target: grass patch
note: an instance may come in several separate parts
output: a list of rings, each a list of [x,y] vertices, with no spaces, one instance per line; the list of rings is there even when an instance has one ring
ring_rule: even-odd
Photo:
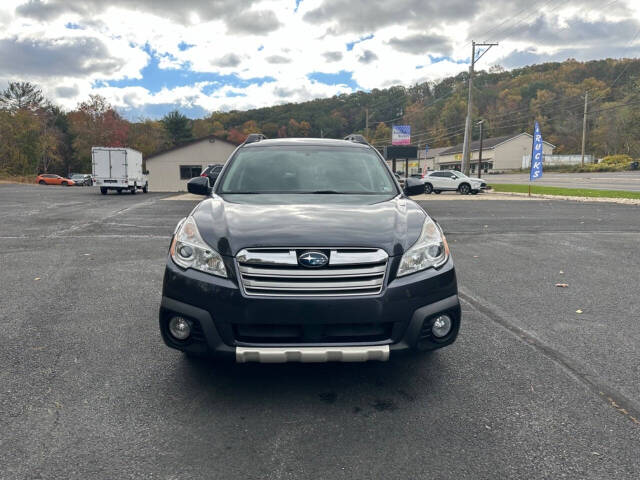
[[[612,190],[585,189],[579,188],[569,188],[534,185],[531,186],[531,194],[538,194],[568,196],[583,197],[616,198],[640,199],[640,192]],[[490,187],[496,192],[528,193],[529,186],[526,184],[494,184]]]
[[[28,183],[32,184],[35,183],[35,175],[28,176],[24,176],[4,175],[0,174],[0,183]]]

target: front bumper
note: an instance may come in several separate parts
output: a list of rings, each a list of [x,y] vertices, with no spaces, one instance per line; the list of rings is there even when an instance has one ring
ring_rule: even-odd
[[[461,316],[455,272],[451,259],[437,270],[433,269],[394,279],[400,257],[391,257],[387,273],[394,272],[380,294],[355,297],[276,297],[246,296],[238,285],[232,259],[226,259],[227,269],[234,277],[225,279],[188,269],[184,270],[177,266],[168,257],[163,286],[163,293],[159,318],[162,337],[168,346],[197,355],[225,356],[238,362],[347,361],[387,360],[391,353],[413,350],[433,350],[453,343],[457,337]],[[246,341],[238,332],[261,325],[307,329],[314,334],[326,327],[358,330],[359,327],[378,326],[383,333],[374,338],[345,337],[335,341],[305,339],[303,343],[278,340],[260,341]],[[188,319],[192,325],[193,333],[187,341],[179,342],[168,333],[168,322],[172,316],[181,316]],[[452,333],[439,340],[431,335],[431,325],[436,316],[446,312],[453,320]]]

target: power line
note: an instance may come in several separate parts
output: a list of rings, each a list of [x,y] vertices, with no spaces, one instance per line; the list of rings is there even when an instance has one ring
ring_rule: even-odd
[[[614,110],[620,108],[621,108],[632,105],[639,104],[640,100],[633,100],[635,101],[626,102],[626,103],[613,106],[609,107],[602,108],[598,110],[594,110],[589,112],[588,115],[605,111]]]
[[[499,122],[496,124],[494,120],[508,116],[510,117],[508,121],[512,121],[515,114],[521,113],[515,117],[521,117],[515,125],[524,122],[531,112],[530,106],[521,109],[507,112],[497,115],[488,117],[487,120],[492,123],[492,128],[497,129],[509,127]],[[499,29],[504,25],[510,21],[518,17],[523,13],[537,7],[539,1],[520,11],[502,22],[496,27],[484,32],[483,35],[497,30],[504,34],[502,40],[508,37],[514,30],[518,26],[525,21],[527,17],[524,17],[513,25],[504,29]],[[565,97],[544,102],[537,105],[538,108],[553,105],[564,102],[571,98],[582,97],[582,93],[568,97]],[[457,92],[454,88],[452,91],[445,95],[432,101],[426,105],[421,105],[419,109],[423,110],[436,103],[445,99]],[[627,70],[633,62],[629,61],[622,71],[611,84],[608,88],[612,88]],[[412,134],[414,138],[432,134],[428,130]],[[565,111],[578,107],[582,105],[582,102],[564,107]],[[553,12],[562,6],[567,1],[560,1],[549,12]],[[373,123],[377,124],[391,122],[404,117],[404,115],[392,119]],[[592,103],[598,101],[604,97],[605,92],[602,92],[599,96],[593,99]],[[602,8],[607,8],[620,0],[612,0]],[[428,140],[445,138],[441,136],[436,136],[429,139],[423,139],[419,142],[423,142]],[[640,28],[634,36],[629,45],[633,43],[640,33]],[[540,8],[547,7],[553,0],[547,0]],[[446,136],[448,137],[460,135],[459,130]],[[595,87],[584,93],[587,94],[597,88]],[[446,128],[448,130],[457,127],[457,125]],[[484,55],[488,49],[483,51],[480,56]],[[589,113],[596,113],[604,110],[598,110]],[[610,108],[618,108],[625,105],[619,106]],[[475,61],[475,49],[474,56],[472,60]],[[466,125],[466,123],[458,126]]]

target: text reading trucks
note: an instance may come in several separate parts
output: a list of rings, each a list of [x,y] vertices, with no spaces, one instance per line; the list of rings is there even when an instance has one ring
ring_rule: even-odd
[[[126,190],[135,195],[136,190],[141,190],[146,194],[148,190],[148,181],[147,176],[143,173],[142,156],[141,152],[131,149],[125,148],[92,147],[92,172],[95,184],[99,186],[102,194],[106,194],[110,190],[116,190],[119,194]]]

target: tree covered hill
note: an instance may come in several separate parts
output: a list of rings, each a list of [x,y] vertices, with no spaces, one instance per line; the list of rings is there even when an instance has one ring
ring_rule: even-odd
[[[474,120],[484,119],[486,136],[497,136],[532,130],[534,120],[539,120],[545,139],[558,146],[557,153],[574,153],[580,150],[585,92],[589,95],[588,136],[588,151],[597,155],[623,153],[640,156],[640,115],[635,113],[640,103],[640,60],[608,60],[586,62],[568,61],[560,63],[548,63],[507,71],[497,67],[488,72],[478,72],[474,78]],[[217,112],[201,122],[203,130],[240,137],[249,133],[262,132],[269,137],[284,136],[314,136],[341,137],[353,132],[366,133],[366,110],[369,114],[369,139],[378,146],[389,143],[392,123],[412,126],[412,143],[434,147],[453,145],[463,141],[467,104],[467,72],[435,83],[426,83],[406,88],[400,87],[362,92],[296,104],[289,104],[246,111]],[[474,129],[474,139],[479,134]]]
[[[140,150],[146,156],[188,140],[212,134],[240,143],[249,133],[263,133],[269,137],[316,136],[339,138],[356,132],[365,134],[375,146],[382,146],[390,142],[392,124],[409,124],[412,128],[412,143],[422,146],[438,147],[460,143],[463,139],[467,100],[467,72],[457,76],[409,87],[398,86],[294,104],[286,104],[245,111],[214,112],[208,118],[191,120],[177,112],[172,112],[159,121],[149,119],[129,123],[100,96],[92,96],[70,112],[63,111],[44,98],[37,86],[23,82],[12,83],[0,96],[0,175],[30,175],[46,171],[65,174],[70,171],[90,171],[90,147],[94,145],[131,147]],[[545,140],[557,145],[556,153],[577,153],[581,147],[584,95],[588,95],[588,123],[587,152],[599,156],[624,153],[638,158],[640,153],[640,59],[615,60],[608,59],[588,62],[569,60],[559,63],[547,63],[506,71],[499,67],[477,73],[474,79],[474,121],[485,119],[485,137],[532,131],[534,120],[539,120]],[[474,139],[479,134],[474,127]]]

